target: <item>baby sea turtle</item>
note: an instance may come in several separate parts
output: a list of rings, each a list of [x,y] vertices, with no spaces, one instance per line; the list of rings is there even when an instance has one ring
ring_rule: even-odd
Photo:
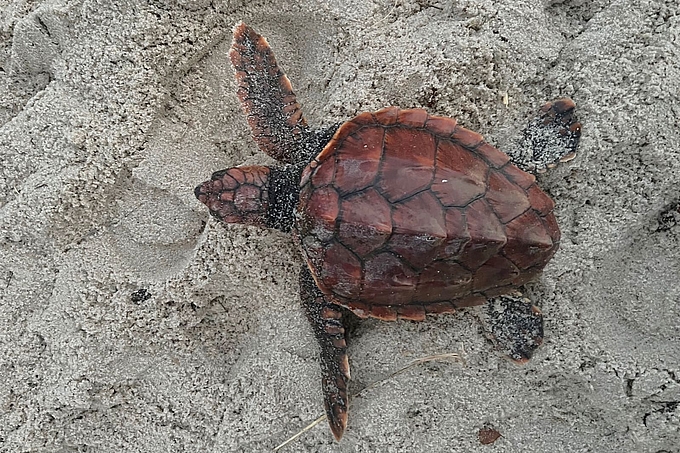
[[[561,240],[551,198],[538,187],[532,174],[574,158],[581,131],[570,99],[562,99],[546,104],[525,132],[522,141],[510,156],[491,146],[478,134],[457,125],[454,119],[429,115],[425,110],[390,107],[374,112],[362,113],[340,126],[318,131],[307,126],[289,80],[279,67],[266,40],[245,24],[238,24],[230,54],[238,85],[237,92],[258,148],[282,163],[277,167],[245,166],[219,171],[194,190],[197,197],[219,221],[273,228],[292,233],[306,262],[300,273],[300,297],[321,349],[322,384],[327,415],[334,437],[340,440],[347,423],[349,369],[343,320],[349,311],[363,318],[423,320],[427,313],[445,313],[489,301],[485,324],[495,342],[517,362],[525,362],[542,340],[542,318],[539,310],[517,294],[519,287],[537,276],[555,253]]]

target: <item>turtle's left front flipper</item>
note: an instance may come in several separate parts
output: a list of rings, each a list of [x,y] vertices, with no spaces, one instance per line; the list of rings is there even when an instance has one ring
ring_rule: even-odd
[[[234,67],[238,88],[237,93],[251,128],[253,137],[261,150],[279,161],[286,163],[298,163],[305,156],[304,145],[306,137],[310,132],[289,80],[279,67],[272,51],[265,38],[241,22],[235,29],[233,42],[230,53],[230,58]]]
[[[504,295],[488,299],[488,304],[476,308],[478,313],[486,336],[492,340],[500,351],[519,364],[523,364],[529,361],[535,349],[542,344],[544,334],[542,313],[537,307],[533,306],[529,300],[519,295]]]
[[[346,350],[345,330],[343,325],[341,308],[328,300],[318,288],[306,264],[300,272],[300,290],[302,303],[306,313],[320,346],[320,352],[322,375],[322,385],[324,396],[324,402],[330,427],[336,440],[340,440],[344,432],[347,421],[348,402],[347,386],[350,376],[348,358]]]

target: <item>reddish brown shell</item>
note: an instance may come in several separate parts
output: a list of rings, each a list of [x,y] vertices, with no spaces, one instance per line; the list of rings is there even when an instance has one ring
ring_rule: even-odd
[[[509,157],[484,141],[480,135],[458,126],[454,119],[431,116],[421,109],[405,110],[391,107],[374,113],[363,113],[343,125],[320,154],[303,172],[298,210],[297,233],[310,269],[320,289],[340,304],[360,315],[388,319],[422,319],[427,312],[450,312],[457,307],[481,304],[489,297],[509,292],[535,277],[552,257],[558,248],[560,233],[553,213],[554,203],[536,184],[534,176],[524,172],[511,163]]]

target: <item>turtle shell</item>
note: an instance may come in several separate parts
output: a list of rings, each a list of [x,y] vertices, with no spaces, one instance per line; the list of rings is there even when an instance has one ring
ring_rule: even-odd
[[[484,141],[480,135],[457,125],[454,119],[432,116],[422,109],[404,110],[391,107],[372,113],[363,113],[341,126],[320,154],[303,170],[296,230],[305,258],[319,288],[336,302],[363,317],[423,319],[426,313],[451,312],[458,307],[482,304],[488,297],[507,293],[535,277],[553,256],[559,246],[560,232],[553,212],[554,202],[536,184],[534,176],[524,172],[511,163],[509,157]]]

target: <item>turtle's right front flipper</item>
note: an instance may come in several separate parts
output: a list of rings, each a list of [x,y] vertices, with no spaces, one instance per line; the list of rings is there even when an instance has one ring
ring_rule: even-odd
[[[286,163],[295,163],[300,162],[304,154],[303,150],[305,137],[308,133],[308,127],[289,80],[279,67],[272,51],[265,38],[241,22],[235,29],[233,42],[230,53],[230,58],[235,69],[238,86],[237,93],[251,128],[253,137],[261,150],[279,161]]]
[[[300,288],[301,300],[320,347],[322,382],[326,412],[330,427],[336,440],[340,440],[344,432],[347,422],[348,401],[347,386],[350,376],[349,364],[346,349],[345,331],[342,321],[342,313],[340,307],[329,301],[318,288],[306,264],[300,272]]]
[[[538,115],[523,132],[523,137],[516,147],[506,151],[511,158],[513,163],[521,169],[534,174],[541,173],[556,166],[560,163],[572,160],[576,155],[581,135],[581,125],[575,112],[575,104],[571,99],[563,98],[545,104],[540,110]]]

